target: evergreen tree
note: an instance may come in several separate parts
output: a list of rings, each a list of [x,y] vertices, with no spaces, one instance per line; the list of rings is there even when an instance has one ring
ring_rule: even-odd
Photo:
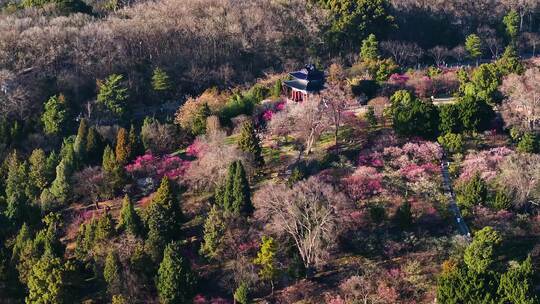
[[[121,211],[120,212],[120,217],[119,222],[117,226],[117,230],[124,230],[134,235],[140,235],[142,231],[142,224],[141,220],[139,216],[135,210],[133,202],[130,199],[128,195],[125,195]]]
[[[52,151],[48,156],[46,162],[46,172],[48,184],[54,180],[56,176],[56,168],[58,165],[60,161],[59,155],[54,151]]]
[[[117,134],[116,143],[115,153],[116,155],[116,160],[119,164],[123,166],[127,164],[129,160],[131,153],[131,148],[130,143],[126,129],[122,128],[120,128]]]
[[[283,89],[282,81],[281,79],[277,79],[272,88],[271,95],[272,97],[277,98],[281,96]]]
[[[44,130],[46,134],[51,134],[56,135],[60,134],[62,130],[66,127],[66,123],[68,118],[68,114],[67,107],[64,95],[61,94],[57,96],[55,95],[49,98],[49,100],[45,103],[44,107],[44,111],[41,117],[41,120],[44,126]]]
[[[511,10],[508,14],[504,16],[503,21],[503,22],[505,26],[506,33],[511,42],[511,43],[515,43],[517,39],[519,31],[520,18],[518,13],[514,10]]]
[[[478,59],[482,54],[482,46],[480,36],[479,38],[476,34],[472,34],[468,36],[467,37],[465,43],[465,48],[468,53],[470,58],[474,60],[477,60],[477,66],[478,64]]]
[[[374,107],[372,106],[368,106],[365,116],[366,121],[367,121],[370,128],[374,128],[376,127],[378,123],[377,118],[375,114]]]
[[[154,69],[152,79],[152,86],[154,90],[154,91],[161,92],[170,90],[172,87],[172,85],[169,77],[165,71],[158,67]]]
[[[207,118],[211,115],[211,111],[207,103],[203,103],[198,109],[195,114],[195,116],[193,120],[191,129],[194,136],[195,135],[201,135],[205,133],[206,131],[206,126]]]
[[[460,110],[457,104],[445,104],[440,106],[440,115],[439,113],[440,119],[439,130],[442,134],[451,133],[461,133],[462,129],[461,123],[459,117],[459,112]]]
[[[252,262],[256,265],[258,265],[261,267],[259,271],[259,277],[263,280],[270,281],[272,288],[272,292],[274,287],[273,282],[278,272],[276,263],[277,245],[272,237],[263,236],[262,241],[259,252],[257,254],[257,258]]]
[[[495,260],[495,251],[502,241],[502,239],[499,233],[491,227],[487,226],[475,233],[472,243],[466,248],[464,255],[464,261],[468,269],[480,274],[488,271]]]
[[[402,229],[406,229],[410,227],[412,225],[413,221],[413,216],[411,210],[411,205],[409,201],[405,201],[397,210],[394,218],[396,222]]]
[[[501,276],[498,289],[498,293],[501,298],[500,303],[510,303],[533,304],[538,304],[540,299],[535,295],[533,279],[534,273],[530,255],[526,260],[519,264],[511,266],[509,270]]]
[[[71,186],[68,180],[68,175],[69,173],[64,160],[62,160],[56,169],[56,177],[54,181],[53,181],[49,190],[54,197],[58,203],[62,204],[66,203],[70,196],[71,190]]]
[[[478,173],[477,173],[468,181],[458,189],[457,201],[460,206],[469,209],[478,204],[484,203],[486,198],[487,192],[487,187],[485,183]]]
[[[511,44],[506,47],[502,57],[498,61],[497,59],[496,65],[503,76],[505,76],[513,73],[518,74],[522,74],[525,70],[525,68],[521,61],[515,44]]]
[[[148,237],[145,244],[148,251],[155,261],[159,261],[161,256],[162,249],[170,242],[176,239],[180,231],[180,226],[182,217],[181,209],[171,182],[166,176],[161,180],[161,184],[154,196],[151,203],[146,211],[146,223],[148,230]]]
[[[221,251],[220,247],[226,228],[226,227],[222,212],[217,205],[214,204],[211,209],[208,215],[204,224],[204,232],[203,237],[204,241],[201,247],[200,252],[206,257],[214,259],[218,257]]]
[[[109,239],[115,235],[115,228],[114,221],[110,213],[111,212],[106,211],[104,215],[100,217],[98,221],[97,222],[94,236],[94,240],[97,242],[104,241]]]
[[[76,138],[74,144],[73,148],[75,153],[80,161],[84,163],[86,160],[87,147],[88,133],[88,128],[87,124],[86,119],[82,118],[80,122]]]
[[[103,273],[103,277],[107,284],[107,288],[110,294],[115,294],[120,292],[122,283],[121,264],[117,254],[114,250],[110,250],[107,255],[104,266]]]
[[[8,174],[6,180],[5,192],[7,205],[4,211],[7,218],[13,225],[17,226],[23,223],[23,221],[27,218],[29,210],[28,202],[28,198],[26,194],[26,188],[28,175],[26,165],[25,163],[19,161],[15,151],[12,155],[8,165]]]
[[[378,42],[375,35],[374,34],[370,34],[367,38],[362,41],[362,44],[360,54],[362,60],[375,60],[379,58],[379,55]]]
[[[180,255],[180,247],[177,243],[173,242],[166,246],[163,256],[163,259],[159,267],[157,279],[157,288],[160,300],[161,303],[165,304],[186,303],[190,302],[191,299],[195,290],[196,282],[195,276],[191,271],[188,261]]]
[[[511,197],[508,196],[504,190],[498,190],[500,191],[496,191],[492,207],[496,210],[504,210],[509,209],[512,205],[512,201]]]
[[[114,196],[114,194],[118,192],[124,186],[126,179],[124,167],[117,161],[114,153],[110,146],[106,146],[103,155],[102,168],[105,175],[106,184],[108,188],[107,191],[110,196]]]
[[[48,186],[49,182],[48,170],[47,165],[47,157],[45,153],[42,149],[34,149],[29,159],[29,172],[28,176],[29,180],[28,187],[29,185],[29,191],[28,196],[32,198],[32,200],[36,201],[43,190]]]
[[[231,210],[234,214],[251,214],[254,208],[251,201],[250,192],[250,188],[243,165],[242,165],[241,161],[236,161],[236,168],[233,183],[232,191],[233,195],[233,199],[232,203]]]
[[[234,294],[234,299],[236,303],[243,304],[250,304],[251,302],[249,295],[249,287],[247,283],[243,282],[238,286]]]
[[[521,138],[517,146],[517,151],[525,153],[534,153],[538,151],[538,146],[537,139],[535,135],[531,133],[525,133]]]
[[[256,133],[254,125],[251,121],[244,123],[240,136],[238,143],[239,148],[243,151],[249,153],[253,155],[255,162],[257,166],[262,166],[264,163],[264,159],[262,155],[262,151],[259,138]]]
[[[97,100],[99,104],[103,105],[109,111],[114,115],[118,117],[122,117],[126,110],[126,102],[128,98],[128,89],[124,86],[123,82],[124,76],[117,74],[112,74],[105,79],[105,81],[99,84],[99,92],[97,96]]]
[[[88,132],[86,142],[86,153],[88,160],[89,164],[95,164],[99,163],[102,159],[102,155],[105,147],[103,138],[101,136],[93,126],[88,129]]]
[[[217,189],[218,193],[216,193],[216,203],[220,205],[224,211],[231,212],[234,198],[233,194],[234,178],[236,174],[236,166],[237,168],[236,162],[232,162],[229,166],[227,176],[225,182],[223,186]]]
[[[144,148],[135,128],[134,125],[131,125],[129,133],[129,145],[131,148],[131,154],[129,157],[130,159],[134,159],[135,157],[144,153]]]
[[[26,304],[60,304],[65,303],[66,281],[66,269],[59,257],[52,257],[48,255],[43,255],[32,268],[28,280],[28,295],[26,298]]]
[[[32,242],[32,234],[30,230],[30,229],[26,223],[23,223],[17,235],[13,244],[12,250],[11,261],[13,263],[17,263],[19,260],[24,249],[28,244]]]

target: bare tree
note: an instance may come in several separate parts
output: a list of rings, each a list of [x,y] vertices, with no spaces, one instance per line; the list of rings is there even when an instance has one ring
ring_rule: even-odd
[[[428,50],[428,52],[433,59],[436,65],[437,66],[441,66],[449,54],[449,49],[443,46],[435,46],[435,47]]]
[[[521,36],[523,37],[522,41],[527,46],[532,48],[532,57],[536,56],[536,49],[537,47],[540,43],[540,34],[539,34],[535,32],[526,32]]]
[[[540,201],[540,156],[536,154],[525,153],[521,154],[514,154],[506,158],[504,162],[501,165],[501,173],[499,177],[499,180],[501,184],[508,192],[513,194],[515,204],[519,207],[528,202],[538,205]]]
[[[260,189],[255,195],[254,202],[257,210],[256,217],[266,224],[266,228],[272,232],[288,235],[294,242],[306,268],[310,269],[322,263],[328,255],[330,250],[335,244],[338,228],[338,212],[346,201],[344,196],[334,190],[332,186],[325,183],[314,176],[307,180],[299,182],[291,189],[282,184],[269,184]]]
[[[346,91],[346,89],[338,84],[340,83],[329,83],[326,89],[321,93],[320,97],[324,107],[326,108],[326,114],[334,129],[334,142],[336,153],[339,151],[339,145],[338,140],[340,128],[342,123],[343,115],[348,106],[352,104],[352,99]]]
[[[454,47],[450,52],[452,57],[457,60],[460,64],[463,61],[467,54],[466,50],[463,45],[461,45]]]
[[[501,91],[508,96],[502,106],[502,114],[504,119],[507,124],[520,126],[532,131],[538,131],[540,126],[540,69],[536,66],[525,71],[523,75],[512,74],[505,78],[501,87]]]
[[[501,38],[499,38],[496,32],[493,28],[486,26],[482,27],[478,29],[478,34],[483,41],[483,44],[487,46],[492,54],[492,58],[498,58],[501,51],[503,47],[503,43]]]
[[[397,64],[401,66],[408,64],[416,64],[423,55],[425,51],[419,46],[416,43],[403,41],[389,40],[391,41],[384,41],[380,44],[383,51],[392,57]]]

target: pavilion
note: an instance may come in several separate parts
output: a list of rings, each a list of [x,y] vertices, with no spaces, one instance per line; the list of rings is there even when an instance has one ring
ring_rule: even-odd
[[[292,101],[297,102],[307,101],[309,97],[320,92],[324,87],[324,80],[325,82],[324,72],[317,70],[313,64],[308,64],[301,70],[289,73],[292,79],[284,82],[285,89],[287,98]]]

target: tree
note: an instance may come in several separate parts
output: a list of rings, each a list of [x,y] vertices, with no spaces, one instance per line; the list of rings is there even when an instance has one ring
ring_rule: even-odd
[[[518,14],[515,10],[510,10],[507,15],[505,15],[503,19],[503,23],[505,26],[506,33],[511,41],[511,43],[515,43],[517,39],[518,34],[520,30],[520,18]]]
[[[115,151],[116,159],[119,165],[123,166],[127,164],[130,159],[132,146],[131,148],[127,130],[123,128],[120,128],[117,134]]]
[[[374,107],[372,106],[368,106],[367,109],[367,111],[365,115],[365,118],[369,125],[371,129],[372,128],[376,127],[378,123],[377,118],[375,114]]]
[[[524,153],[534,153],[538,151],[538,144],[537,139],[535,135],[531,133],[525,133],[521,138],[518,143],[517,147],[517,151]]]
[[[467,37],[465,43],[465,48],[467,51],[471,59],[476,60],[476,64],[478,67],[478,58],[481,57],[482,53],[482,49],[481,40],[476,34],[472,34],[468,36]]]
[[[252,213],[254,208],[253,207],[251,200],[250,186],[246,176],[245,170],[243,166],[241,161],[237,161],[233,180],[232,191],[232,198],[231,211],[235,214],[241,214],[248,215]]]
[[[211,115],[211,111],[207,103],[203,103],[198,109],[198,110],[195,114],[195,115],[191,129],[192,133],[195,135],[201,135],[205,133],[206,131],[206,122],[207,118]]]
[[[272,294],[274,289],[274,280],[278,273],[276,255],[278,250],[277,245],[275,241],[272,237],[263,236],[261,245],[256,257],[253,262],[255,265],[259,265],[261,268],[259,271],[259,276],[262,280],[269,281],[272,287]]]
[[[86,160],[87,147],[88,133],[88,128],[86,119],[82,118],[80,122],[76,138],[74,144],[73,148],[75,153],[80,161],[85,162]]]
[[[305,267],[309,270],[316,265],[322,263],[335,242],[337,227],[337,210],[344,207],[346,200],[342,193],[338,193],[330,186],[313,176],[306,180],[298,182],[290,188],[282,184],[276,185],[270,184],[257,191],[255,198],[257,208],[256,218],[261,218],[267,221],[269,227],[281,234],[285,234],[292,238]]]
[[[277,79],[272,88],[271,92],[271,96],[275,98],[276,98],[280,97],[283,91],[282,79]]]
[[[250,304],[251,302],[249,294],[249,287],[247,283],[243,282],[242,282],[235,291],[234,294],[234,299],[236,303],[243,304]]]
[[[94,126],[91,126],[88,131],[86,142],[86,149],[87,161],[91,164],[97,164],[102,160],[103,156],[103,152],[105,147],[103,138],[101,136],[96,130]]]
[[[378,42],[375,35],[374,34],[370,34],[367,38],[362,41],[360,56],[363,60],[369,60],[367,59],[375,60],[379,58],[379,53]]]
[[[44,130],[46,134],[58,135],[66,127],[66,123],[68,119],[68,114],[66,101],[63,94],[55,95],[49,98],[49,100],[45,103],[44,107],[44,111],[41,117],[41,120],[44,126]]]
[[[501,90],[507,97],[503,102],[501,111],[504,120],[507,125],[514,126],[519,126],[530,131],[536,131],[540,130],[540,70],[537,68],[529,68],[521,75],[512,74],[505,78],[502,83]]]
[[[534,293],[534,288],[533,277],[534,273],[530,255],[523,262],[512,266],[508,271],[501,276],[499,286],[497,292],[501,298],[501,302],[510,303],[534,304],[539,303],[539,299]]]
[[[106,211],[99,219],[97,222],[94,233],[94,240],[92,241],[98,242],[105,241],[111,238],[115,235],[115,228],[114,221],[110,212]]]
[[[403,229],[406,229],[410,227],[413,223],[413,216],[411,210],[411,206],[410,202],[406,201],[398,208],[394,217],[394,219],[399,226]]]
[[[458,105],[454,104],[445,104],[440,107],[440,111],[439,115],[440,119],[439,130],[442,134],[451,133],[460,133],[462,130],[461,122],[459,118],[459,113],[460,109]]]
[[[140,218],[134,207],[133,203],[130,199],[128,195],[125,195],[120,213],[120,217],[119,222],[116,229],[121,231],[125,231],[134,235],[141,235],[143,226]]]
[[[26,298],[26,304],[49,304],[56,303],[60,304],[65,303],[66,283],[66,268],[63,264],[60,258],[48,255],[44,255],[32,267],[28,280],[28,295]]]
[[[260,166],[264,165],[264,159],[262,155],[262,151],[259,137],[256,133],[255,128],[252,122],[248,121],[242,126],[242,130],[238,141],[238,145],[241,150],[248,153],[252,154],[257,165]]]
[[[499,233],[491,227],[488,226],[475,233],[472,243],[465,249],[464,257],[464,261],[468,268],[468,269],[478,273],[485,273],[495,261],[495,251],[500,244],[502,239]]]
[[[437,140],[441,146],[443,146],[445,150],[451,154],[460,153],[464,152],[463,151],[463,138],[461,134],[450,133],[446,133],[446,134],[439,136]]]
[[[477,99],[483,100],[488,103],[492,104],[498,101],[498,87],[501,82],[501,76],[500,71],[496,64],[491,63],[489,64],[483,64],[474,70],[471,76],[471,81],[466,87],[465,91],[465,95],[473,96]]]
[[[477,100],[471,96],[466,96],[459,98],[457,105],[456,103],[459,112],[458,117],[459,117],[461,130],[469,131],[473,132],[487,130],[491,125],[491,121],[495,115],[493,109],[483,100]]]
[[[172,242],[166,246],[163,255],[163,259],[159,267],[156,285],[161,303],[165,304],[184,303],[188,303],[192,297],[195,290],[196,282],[195,276],[191,271],[188,261],[180,255],[180,247],[178,243]]]
[[[395,92],[390,99],[391,103],[390,112],[392,116],[393,123],[393,127],[399,135],[406,136],[421,136],[427,138],[433,138],[437,133],[439,118],[439,114],[437,108],[431,103],[425,102],[418,99],[409,92],[405,90]]]
[[[115,294],[120,292],[122,283],[122,273],[121,264],[117,254],[114,250],[110,250],[107,255],[104,266],[103,273],[103,277],[107,285],[107,289],[110,294]]]
[[[28,198],[26,194],[27,174],[26,164],[23,162],[21,163],[18,159],[17,153],[14,152],[8,161],[8,171],[5,183],[5,191],[6,197],[5,197],[7,205],[4,211],[5,215],[10,222],[17,227],[24,222],[28,215],[29,208],[28,203]]]
[[[126,108],[126,102],[128,98],[128,89],[124,86],[123,81],[124,77],[119,74],[112,74],[106,78],[104,82],[98,82],[99,90],[97,97],[97,101],[115,116],[120,117],[124,115]]]
[[[68,179],[71,173],[67,167],[65,162],[66,161],[62,160],[56,169],[56,177],[54,181],[53,181],[49,190],[54,197],[58,203],[62,204],[66,203],[69,198],[71,194],[71,185]]]
[[[130,128],[129,135],[129,140],[130,152],[129,159],[133,159],[137,156],[144,154],[144,148],[142,145],[141,141],[133,124],[132,124]]]
[[[220,245],[221,245],[223,238],[225,232],[226,226],[223,216],[223,211],[217,206],[219,205],[214,204],[209,212],[204,224],[204,230],[203,237],[204,241],[200,249],[201,254],[205,255],[208,258],[216,259],[220,254],[222,249]]]
[[[161,92],[170,90],[172,88],[172,84],[171,83],[170,78],[164,70],[158,67],[157,67],[153,70],[152,81],[152,87],[154,91]]]
[[[525,67],[521,62],[518,52],[514,44],[511,44],[506,47],[502,57],[496,62],[496,64],[501,74],[504,76],[514,73],[515,74],[521,74],[525,71]]]
[[[540,155],[525,153],[517,153],[506,158],[500,165],[500,173],[499,178],[501,186],[505,189],[506,193],[511,193],[513,202],[517,207],[521,207],[530,202],[536,203],[537,204],[540,200]]]
[[[30,188],[30,192],[28,196],[32,198],[35,202],[39,197],[40,193],[49,185],[49,174],[47,166],[47,157],[45,153],[42,149],[34,149],[29,159],[29,171],[28,175],[29,181],[28,185]]]
[[[484,203],[486,199],[487,191],[487,187],[484,181],[477,172],[470,180],[466,182],[458,188],[458,192],[457,199],[458,204],[463,207],[469,209],[478,204]]]
[[[450,52],[447,47],[440,46],[436,46],[428,50],[429,55],[433,58],[434,61],[436,66],[441,66]]]
[[[326,115],[329,122],[333,125],[334,133],[334,143],[336,152],[339,152],[339,143],[338,141],[340,128],[342,123],[344,113],[349,103],[350,99],[345,89],[341,86],[339,82],[335,82],[327,85],[327,89],[322,92],[321,95],[322,100],[321,101],[326,109]]]
[[[105,175],[105,179],[107,186],[107,191],[110,197],[117,192],[122,188],[124,184],[126,179],[124,167],[117,161],[114,153],[110,146],[107,145],[104,150],[103,155],[102,168]]]
[[[146,241],[146,246],[154,261],[160,260],[161,254],[161,248],[165,247],[170,242],[176,239],[180,231],[181,220],[183,218],[177,198],[171,182],[167,177],[164,177],[150,204],[146,210],[145,220],[148,230],[148,237]]]

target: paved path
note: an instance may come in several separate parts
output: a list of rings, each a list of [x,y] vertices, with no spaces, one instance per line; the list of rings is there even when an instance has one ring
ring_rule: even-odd
[[[448,169],[448,162],[446,156],[443,156],[441,164],[441,171],[443,179],[443,187],[446,195],[448,196],[450,204],[450,209],[454,215],[455,220],[460,234],[465,236],[470,237],[470,233],[469,229],[462,216],[459,208],[456,202],[455,194],[453,190],[451,181]]]

